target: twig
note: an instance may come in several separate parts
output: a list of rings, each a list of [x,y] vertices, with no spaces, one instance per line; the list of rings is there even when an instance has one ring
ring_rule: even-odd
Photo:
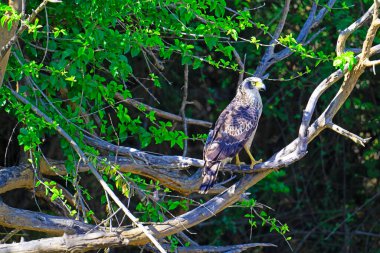
[[[374,67],[372,66],[378,65],[380,64],[380,60],[371,60],[373,61],[368,60],[364,62],[365,66],[370,67]]]
[[[124,212],[134,224],[138,226],[154,245],[163,253],[165,251],[155,238],[150,234],[147,230],[129,210],[125,206],[108,185],[103,179],[91,162],[89,161],[84,153],[75,141],[68,135],[64,129],[57,125],[56,128],[57,132],[65,139],[69,142],[72,147],[77,153],[84,163],[88,165],[92,173],[102,186],[104,190],[108,193],[115,202]],[[23,97],[13,90],[9,88],[12,94],[21,102],[25,104],[29,104],[34,113],[41,117],[46,121],[53,124],[53,120],[45,114]]]
[[[130,98],[124,99],[124,97],[119,93],[115,93],[115,98],[123,103],[130,105],[136,108],[141,110],[143,108],[148,111],[154,111],[156,116],[170,120],[181,122],[183,122],[183,118],[180,116],[161,110],[148,105]],[[196,125],[204,127],[211,128],[213,123],[206,121],[189,118],[187,118],[187,124],[192,125]]]
[[[363,146],[364,147],[366,143],[368,143],[371,138],[372,137],[367,138],[363,138],[355,134],[350,132],[335,124],[331,122],[329,122],[328,124],[327,122],[327,127],[340,134],[350,139],[354,142]]]
[[[158,58],[152,51],[153,50],[143,47],[142,48],[143,50],[151,56],[154,60],[154,65],[161,71],[163,71],[165,69],[163,63]]]
[[[49,44],[49,32],[50,34],[49,27],[49,22],[47,10],[45,7],[44,11],[45,10],[46,26],[46,45],[43,58],[41,61],[42,64],[44,62],[47,55]]]
[[[322,20],[327,13],[328,9],[331,9],[334,4],[335,4],[336,0],[330,0],[327,5],[320,10],[317,15],[317,5],[314,1],[308,18],[305,22],[296,39],[297,43],[303,43],[303,45],[306,45],[312,41],[310,38],[308,41],[307,38],[311,29],[316,27]],[[280,61],[293,54],[293,50],[289,48],[285,48],[280,51],[275,53],[266,61],[261,61],[259,66],[255,72],[255,76],[264,76],[266,71],[274,64]],[[306,41],[307,40],[307,44]]]
[[[143,87],[144,90],[159,104],[161,103],[158,100],[150,91],[139,79],[132,74],[131,73],[132,78],[142,87]]]
[[[184,78],[183,95],[182,104],[180,110],[180,114],[182,115],[182,119],[184,131],[185,135],[188,136],[187,118],[186,117],[185,110],[187,102],[188,92],[188,75],[189,73],[188,64],[185,64],[184,74]],[[186,139],[184,139],[183,155],[184,157],[187,155],[188,145],[188,140]]]
[[[5,243],[20,231],[22,230],[20,229],[13,229],[12,231],[8,233],[5,237],[0,240],[0,244],[4,244]]]

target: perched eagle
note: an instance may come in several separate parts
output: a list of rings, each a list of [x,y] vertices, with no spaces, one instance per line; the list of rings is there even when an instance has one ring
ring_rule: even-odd
[[[203,152],[203,158],[205,162],[202,174],[203,178],[199,193],[203,194],[207,192],[215,183],[218,171],[221,165],[223,165],[236,157],[236,164],[241,165],[238,154],[244,147],[251,160],[251,169],[257,163],[262,161],[256,161],[250,152],[250,148],[255,134],[262,111],[262,101],[259,92],[263,88],[265,91],[265,86],[260,78],[256,77],[249,77],[239,84],[236,95],[229,105],[223,111],[220,115],[215,125],[214,130],[210,131]]]

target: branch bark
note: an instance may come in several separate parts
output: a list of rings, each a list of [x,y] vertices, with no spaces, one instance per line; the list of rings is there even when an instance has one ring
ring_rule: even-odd
[[[10,207],[4,203],[0,201],[0,225],[13,228],[44,232],[50,234],[58,235],[67,234],[81,234],[90,231],[95,226],[71,219],[55,216],[50,215],[42,213],[19,209]]]
[[[118,246],[119,247],[128,245],[128,240],[125,239],[119,236],[119,234],[114,232],[96,232],[83,235],[65,235],[61,237],[57,237],[37,240],[26,242],[15,243],[9,244],[4,244],[0,245],[0,252],[25,253],[38,253],[71,252],[87,252],[87,251]]]

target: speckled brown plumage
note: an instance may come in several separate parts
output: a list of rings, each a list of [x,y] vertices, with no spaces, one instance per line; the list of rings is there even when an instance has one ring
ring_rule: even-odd
[[[206,193],[215,183],[219,168],[234,157],[244,148],[249,150],[258,125],[259,120],[262,110],[262,101],[258,90],[265,87],[260,78],[255,77],[251,77],[246,79],[239,85],[236,96],[220,115],[215,125],[214,130],[210,131],[209,135],[204,148],[203,157],[205,164],[203,171],[203,178],[199,193]]]

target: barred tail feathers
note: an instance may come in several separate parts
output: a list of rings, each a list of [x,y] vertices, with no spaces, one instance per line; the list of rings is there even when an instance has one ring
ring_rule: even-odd
[[[206,194],[210,188],[214,186],[221,163],[222,162],[218,162],[214,163],[206,163],[205,167],[203,168],[203,172],[202,174],[203,178],[202,183],[200,187],[199,192],[201,194]]]

